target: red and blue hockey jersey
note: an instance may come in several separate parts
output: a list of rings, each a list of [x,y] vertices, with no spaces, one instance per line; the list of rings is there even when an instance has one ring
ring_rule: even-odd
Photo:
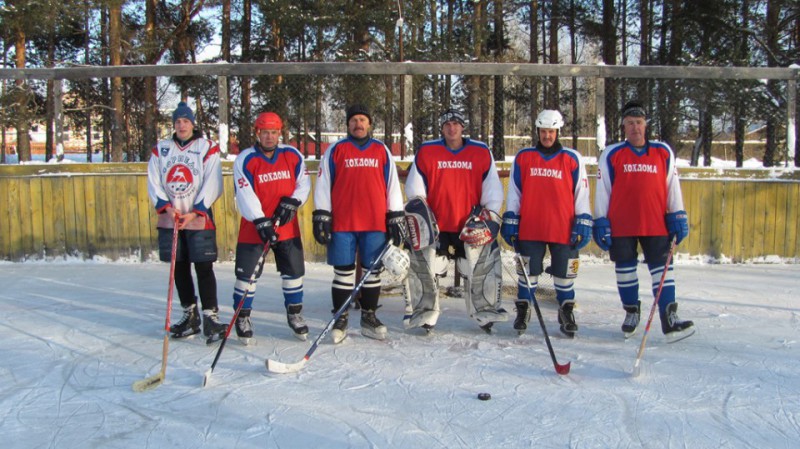
[[[410,168],[405,187],[407,198],[420,197],[425,198],[433,213],[442,232],[461,232],[473,206],[479,205],[498,214],[502,205],[503,190],[491,152],[485,143],[465,138],[463,146],[455,150],[447,148],[444,138],[426,142],[421,145]]]
[[[259,218],[272,217],[282,197],[291,197],[297,199],[302,205],[307,200],[310,190],[311,184],[302,154],[296,148],[286,145],[278,145],[270,158],[257,145],[240,152],[234,163],[234,180],[236,205],[242,216],[239,229],[238,243],[262,243],[253,221]],[[280,241],[300,237],[300,230],[297,218],[288,223],[281,223],[277,230]]]
[[[348,137],[335,142],[325,153],[321,162],[314,194],[315,208],[328,211],[332,214],[332,227],[334,232],[386,232],[386,212],[391,211],[403,211],[402,194],[395,164],[387,147],[381,142],[375,139],[369,139],[362,147]]]
[[[520,216],[519,227],[519,239],[564,244],[569,244],[575,215],[590,214],[588,181],[585,166],[579,153],[572,149],[562,147],[551,154],[546,154],[537,148],[533,147],[520,150],[515,157],[511,168],[509,186],[506,203],[506,210],[514,212]]]
[[[673,150],[665,143],[649,140],[642,149],[637,149],[626,141],[606,147],[598,162],[598,179],[595,198],[595,217],[607,217],[611,224],[612,236],[668,236],[665,221],[665,213],[684,210]]]

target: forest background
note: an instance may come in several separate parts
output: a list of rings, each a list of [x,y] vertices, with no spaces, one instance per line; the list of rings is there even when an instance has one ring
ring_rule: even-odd
[[[800,3],[794,0],[559,0],[555,1],[469,0],[322,1],[274,0],[207,1],[201,0],[21,0],[0,2],[0,44],[3,69],[205,63],[300,62],[508,62],[534,64],[749,67],[796,67],[800,62]],[[605,135],[611,142],[619,136],[619,110],[626,100],[637,97],[651,109],[650,133],[681,151],[689,150],[692,165],[709,163],[712,141],[730,139],[737,166],[743,166],[746,140],[755,135],[762,142],[760,158],[766,167],[784,164],[800,166],[800,151],[781,153],[778,149],[786,145],[786,103],[792,101],[787,82],[760,80],[613,79],[605,81]],[[170,113],[179,99],[189,101],[196,112],[199,128],[210,131],[220,127],[218,87],[215,77],[99,78],[66,81],[63,96],[64,111],[71,135],[79,136],[88,161],[97,151],[109,162],[147,160],[150,146],[170,128]],[[560,108],[568,119],[563,138],[597,135],[595,109],[585,107],[594,85],[581,78],[430,75],[415,78],[413,86],[413,146],[432,135],[439,111],[452,105],[468,113],[470,134],[491,143],[496,157],[517,151],[495,136],[526,135],[532,140],[534,116],[543,108]],[[361,101],[373,108],[377,126],[388,145],[404,136],[397,99],[403,87],[402,76],[288,76],[230,77],[227,88],[230,127],[241,149],[253,143],[251,124],[258,111],[276,110],[286,118],[287,138],[307,136],[320,143],[324,132],[343,131],[342,109],[351,101]],[[13,145],[20,162],[31,160],[31,131],[44,131],[43,150],[48,161],[56,150],[54,134],[54,81],[3,78],[0,95],[1,149]]]

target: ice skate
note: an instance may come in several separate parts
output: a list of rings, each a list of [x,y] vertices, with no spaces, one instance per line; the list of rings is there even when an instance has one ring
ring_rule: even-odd
[[[342,342],[347,336],[348,318],[349,312],[344,312],[335,322],[331,331],[331,338],[334,344],[338,344]]]
[[[625,305],[624,307],[626,314],[624,321],[621,327],[623,333],[626,340],[635,334],[640,320],[640,303],[637,303],[637,305]]]
[[[531,312],[530,307],[529,301],[525,300],[519,300],[515,302],[517,314],[516,318],[513,325],[514,329],[516,329],[519,335],[523,335],[527,329],[527,325],[530,319]]]
[[[203,332],[206,338],[206,344],[212,344],[222,339],[227,331],[227,325],[219,321],[218,308],[212,309],[203,309]]]
[[[246,346],[254,343],[253,334],[253,330],[250,318],[252,309],[246,308],[248,309],[242,308],[237,317],[235,325],[237,336],[240,342]]]
[[[185,307],[181,319],[175,324],[170,327],[171,338],[179,339],[189,337],[199,333],[200,331],[201,320],[198,314],[196,304],[192,304],[191,306]]]
[[[558,316],[558,321],[560,325],[560,329],[563,334],[570,338],[574,338],[574,337],[578,330],[578,325],[576,324],[573,311],[574,307],[574,302],[570,301],[566,301],[559,307]]]
[[[292,304],[287,306],[287,321],[289,326],[292,330],[295,337],[302,341],[307,341],[308,327],[302,315],[302,304]]]
[[[665,313],[661,315],[661,319],[662,331],[664,334],[668,343],[673,343],[684,339],[694,334],[695,331],[693,322],[689,320],[681,321],[677,315],[678,303],[671,303],[667,305]]]
[[[360,325],[361,325],[361,334],[367,337],[378,340],[384,340],[388,332],[387,328],[377,317],[374,310],[364,310],[362,309]]]

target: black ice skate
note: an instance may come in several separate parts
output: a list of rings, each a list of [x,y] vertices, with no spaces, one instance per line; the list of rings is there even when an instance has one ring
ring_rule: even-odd
[[[519,300],[515,302],[517,315],[513,325],[514,329],[516,329],[519,335],[523,335],[527,329],[527,325],[530,319],[531,312],[530,308],[530,304],[528,300]]]
[[[219,321],[218,308],[212,309],[203,309],[203,332],[206,338],[206,344],[212,344],[222,339],[227,331],[227,325]]]
[[[689,320],[681,321],[677,315],[678,303],[671,303],[667,305],[665,313],[661,315],[661,319],[662,331],[664,334],[668,343],[673,343],[681,340],[693,335],[695,331],[693,322]]]
[[[570,338],[574,338],[575,334],[578,330],[578,325],[576,324],[573,311],[574,307],[574,301],[566,301],[559,307],[558,314],[558,321],[560,325],[560,329],[563,334]]]
[[[287,306],[287,321],[289,326],[292,330],[295,337],[303,341],[306,341],[308,332],[308,327],[302,315],[302,304],[292,304]]]
[[[331,337],[334,344],[338,344],[342,342],[347,336],[348,319],[349,312],[344,312],[335,322],[331,331]]]
[[[237,317],[235,325],[237,336],[240,342],[245,345],[250,345],[252,342],[253,330],[250,318],[252,309],[248,308],[242,308]]]
[[[180,339],[192,336],[200,332],[201,319],[198,314],[196,305],[194,304],[184,308],[183,315],[179,321],[175,324],[170,326],[171,337]]]
[[[366,310],[362,309],[361,319],[360,323],[361,327],[361,332],[364,336],[378,340],[384,340],[388,332],[387,328],[377,317],[374,310]]]
[[[629,338],[635,334],[640,320],[640,302],[637,302],[637,305],[625,305],[623,309],[627,312],[623,323],[621,327],[623,333],[625,338]]]

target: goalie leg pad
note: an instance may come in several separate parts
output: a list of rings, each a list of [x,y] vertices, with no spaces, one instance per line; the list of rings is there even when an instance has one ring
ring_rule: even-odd
[[[464,262],[459,258],[459,268],[467,278],[467,286],[465,300],[468,313],[473,318],[482,326],[494,322],[504,322],[508,320],[508,314],[501,306],[500,298],[502,283],[502,263],[500,259],[500,251],[497,243],[478,247],[465,246],[467,258]]]
[[[404,323],[406,328],[412,328],[424,326],[435,326],[440,314],[437,280],[432,266],[435,260],[435,249],[431,246],[421,251],[412,251],[410,261],[410,268],[408,276],[407,291],[408,298],[406,311],[411,307],[411,314]]]
[[[411,249],[417,251],[431,246],[436,242],[439,232],[438,226],[434,215],[430,208],[424,199],[416,196],[407,202],[404,209],[406,222],[408,230],[408,238]]]

